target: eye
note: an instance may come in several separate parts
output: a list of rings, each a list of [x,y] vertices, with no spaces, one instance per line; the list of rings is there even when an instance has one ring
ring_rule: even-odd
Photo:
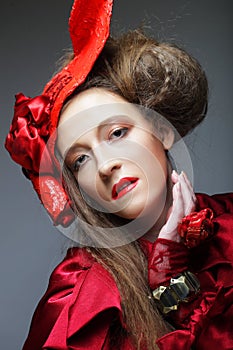
[[[109,140],[112,140],[124,137],[127,133],[129,129],[128,127],[120,127],[115,129],[110,133],[109,138]]]
[[[87,159],[88,157],[89,156],[82,154],[84,155],[79,156],[73,163],[72,166],[72,170],[76,172],[80,169],[81,165],[83,165]]]

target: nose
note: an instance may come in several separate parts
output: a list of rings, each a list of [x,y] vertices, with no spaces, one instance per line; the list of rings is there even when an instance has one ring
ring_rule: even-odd
[[[120,160],[116,159],[112,159],[110,160],[109,160],[100,165],[98,170],[100,178],[103,180],[105,180],[109,178],[113,173],[121,168],[121,164]]]
[[[120,169],[122,164],[121,159],[119,156],[118,152],[114,151],[109,145],[104,142],[103,142],[93,149],[93,153],[96,160],[97,170],[98,174],[101,179],[106,181],[115,171]]]

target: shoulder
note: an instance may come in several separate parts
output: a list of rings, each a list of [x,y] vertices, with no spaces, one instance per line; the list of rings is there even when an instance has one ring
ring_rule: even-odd
[[[57,266],[51,275],[49,282],[48,289],[38,305],[34,314],[28,338],[23,349],[28,350],[32,348],[36,349],[47,348],[57,348],[62,343],[66,344],[73,341],[75,336],[79,334],[79,341],[89,342],[86,336],[86,333],[81,330],[88,329],[93,333],[98,329],[100,343],[105,341],[108,325],[114,317],[121,315],[121,303],[119,291],[113,278],[107,270],[99,263],[83,248],[73,248],[68,250],[67,254],[63,261]]]
[[[207,207],[210,207],[213,211],[216,217],[217,216],[227,213],[233,215],[233,193],[224,193],[211,195],[200,193],[196,193],[196,195],[198,203],[198,209],[203,209]]]
[[[69,307],[69,324],[70,334],[76,330],[83,327],[99,314],[109,309],[116,309],[120,310],[120,296],[119,291],[113,278],[110,274],[101,264],[97,262],[85,248],[74,248],[69,250],[66,257],[60,265],[55,270],[51,276],[50,280],[49,289],[53,288],[53,285],[59,285],[59,289],[68,296],[69,294],[69,301],[65,307]],[[72,325],[74,326],[74,330],[72,330]]]
[[[208,208],[212,209],[213,213],[213,217],[214,229],[213,235],[210,240],[206,242],[208,246],[208,250],[206,246],[203,248],[206,249],[207,254],[216,258],[222,256],[222,260],[229,261],[233,264],[233,193],[226,193],[224,194],[217,194],[210,196],[206,194],[197,194],[198,205],[198,209]]]
[[[193,250],[193,259],[195,267],[201,270],[209,270],[214,271],[219,273],[215,277],[224,280],[224,284],[228,285],[232,279],[229,274],[232,273],[233,257],[233,193],[227,193],[225,194],[218,194],[211,196],[204,194],[197,194],[198,205],[198,209],[210,208],[213,212],[213,219],[214,227],[212,236],[203,244]]]
[[[221,254],[225,257],[225,261],[229,260],[233,263],[232,259],[233,255],[233,197],[233,193],[226,193],[224,194],[217,194],[210,196],[206,194],[197,194],[198,206],[199,210],[206,208],[210,208],[213,212],[213,216],[214,230],[213,235],[207,243],[209,247],[207,252],[211,253],[212,248],[215,256]]]

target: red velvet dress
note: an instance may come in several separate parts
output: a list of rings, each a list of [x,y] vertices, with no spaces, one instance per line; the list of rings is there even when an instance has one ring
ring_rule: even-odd
[[[159,238],[154,244],[144,240],[140,243],[148,258],[149,284],[152,289],[167,282],[179,272],[189,269],[197,275],[201,284],[201,294],[191,302],[180,304],[178,311],[173,311],[168,314],[170,322],[175,326],[176,330],[157,340],[157,344],[161,350],[188,350],[192,349],[201,350],[212,349],[233,350],[233,275],[232,271],[233,251],[233,194],[211,196],[197,194],[199,210],[208,207],[214,211],[214,236],[194,249],[189,250],[181,243],[176,243]],[[69,250],[64,260],[52,273],[47,291],[41,300],[35,312],[28,337],[22,350],[43,350],[47,349],[62,350],[111,350],[109,339],[110,326],[113,320],[119,319],[120,323],[122,313],[120,295],[116,285],[110,274],[83,249],[75,248]],[[134,350],[128,339],[121,345],[121,350]]]

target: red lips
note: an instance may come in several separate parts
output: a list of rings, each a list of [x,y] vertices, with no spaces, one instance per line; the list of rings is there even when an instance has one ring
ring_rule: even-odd
[[[129,177],[125,177],[125,178],[120,179],[120,181],[113,186],[112,191],[112,198],[115,200],[120,198],[130,191],[136,186],[138,182],[138,178]]]

